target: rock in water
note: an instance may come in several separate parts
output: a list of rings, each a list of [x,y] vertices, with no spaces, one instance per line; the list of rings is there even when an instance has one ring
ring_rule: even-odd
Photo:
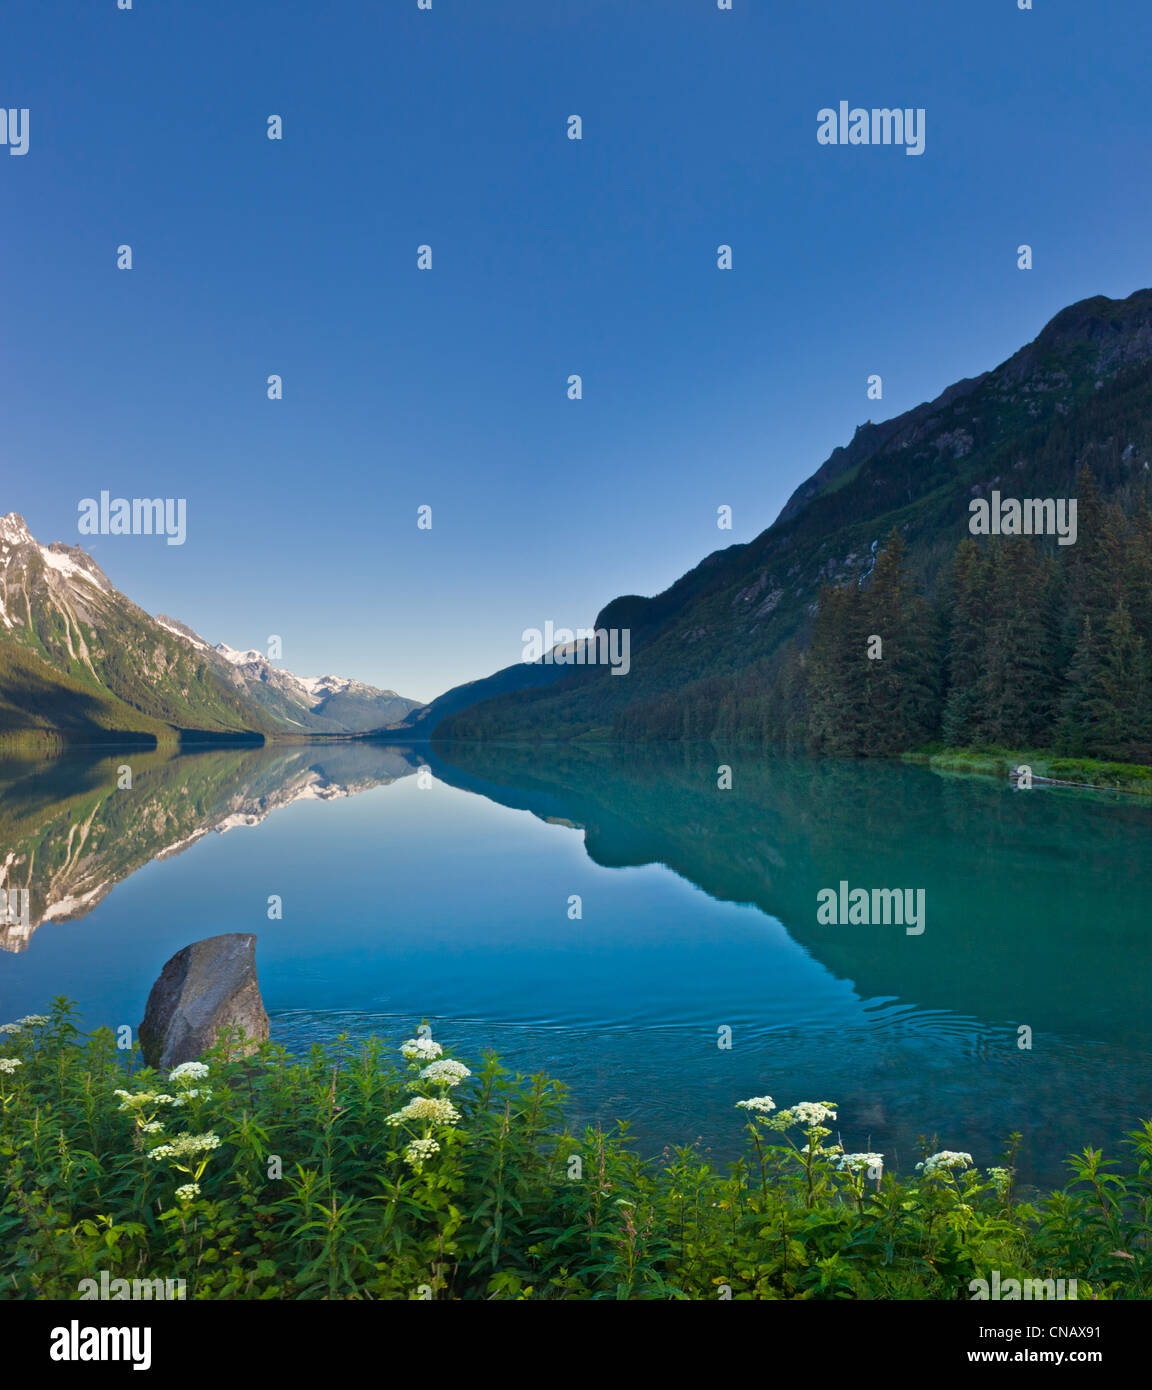
[[[235,933],[210,937],[183,948],[166,963],[149,996],[139,1036],[144,1062],[163,1071],[198,1057],[216,1042],[223,1029],[238,1024],[249,1040],[240,1051],[247,1056],[269,1037],[269,1022],[259,990],[254,953],[256,935]]]

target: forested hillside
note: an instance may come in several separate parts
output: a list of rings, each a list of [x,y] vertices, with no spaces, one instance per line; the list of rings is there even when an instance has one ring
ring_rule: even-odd
[[[549,689],[486,700],[441,722],[437,738],[730,738],[783,743],[838,754],[888,754],[934,743],[1050,748],[1099,758],[1152,761],[1149,654],[1152,642],[1152,290],[1123,300],[1091,299],[1066,310],[1000,368],[950,388],[935,401],[882,426],[867,425],[799,488],[776,523],[750,543],[714,553],[658,598],[621,598],[604,608],[596,624],[632,629],[632,673],[613,679],[603,668],[571,672]],[[996,497],[1077,500],[1075,542],[1061,545],[1055,535],[973,535],[970,504]]]

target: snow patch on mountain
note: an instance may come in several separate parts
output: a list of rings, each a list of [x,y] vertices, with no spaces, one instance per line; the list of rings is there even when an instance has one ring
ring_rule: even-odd
[[[320,677],[297,677],[300,683],[310,694],[318,699],[323,699],[337,693],[343,693],[353,688],[357,683],[349,679],[343,678],[328,674]]]
[[[191,643],[194,647],[207,651],[211,650],[210,644],[203,639],[191,628],[175,619],[161,613],[156,615],[154,620],[157,624],[173,634],[182,638]]]
[[[33,543],[33,539],[22,516],[13,512],[0,517],[0,543],[11,546]]]
[[[252,664],[269,664],[263,653],[255,649],[250,649],[243,651],[232,648],[224,643],[217,643],[214,649],[231,664],[237,666]]]
[[[41,556],[48,567],[70,578],[78,578],[102,588],[106,585],[102,580],[64,551],[58,551],[52,548],[38,545]]]

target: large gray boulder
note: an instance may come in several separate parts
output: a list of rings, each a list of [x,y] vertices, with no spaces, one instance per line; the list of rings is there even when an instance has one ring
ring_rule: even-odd
[[[254,950],[257,937],[252,934],[234,933],[210,937],[183,948],[166,963],[149,996],[139,1038],[145,1063],[163,1071],[199,1057],[216,1042],[223,1029],[238,1024],[249,1040],[241,1047],[241,1055],[248,1055],[269,1038],[269,1020],[262,1001],[257,978]]]

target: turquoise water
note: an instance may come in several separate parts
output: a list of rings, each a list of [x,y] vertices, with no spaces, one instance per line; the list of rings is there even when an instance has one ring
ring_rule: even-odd
[[[436,753],[351,744],[0,764],[0,854],[9,885],[29,889],[29,923],[0,935],[0,1018],[40,1009],[56,993],[78,999],[88,1024],[138,1025],[150,985],[169,956],[192,940],[226,931],[255,931],[260,982],[275,1037],[296,1048],[343,1031],[404,1038],[425,1017],[440,1040],[467,1058],[490,1046],[520,1070],[547,1070],[570,1084],[573,1122],[627,1120],[645,1152],[698,1139],[721,1158],[740,1149],[740,1097],[770,1093],[781,1105],[807,1099],[837,1101],[840,1133],[849,1149],[880,1149],[902,1168],[916,1162],[919,1136],[994,1163],[1010,1130],[1025,1135],[1019,1163],[1026,1180],[1060,1182],[1065,1151],[1087,1143],[1112,1145],[1152,1107],[1151,808],[1142,802],[941,777],[919,767],[777,758],[698,746],[664,749],[526,750],[444,746]],[[826,925],[817,920],[817,892],[840,885],[924,889],[925,931],[913,936],[896,924]],[[732,790],[717,789],[718,764],[732,766]],[[133,767],[132,789],[115,785],[124,761]],[[283,919],[268,920],[269,895],[282,899]]]

